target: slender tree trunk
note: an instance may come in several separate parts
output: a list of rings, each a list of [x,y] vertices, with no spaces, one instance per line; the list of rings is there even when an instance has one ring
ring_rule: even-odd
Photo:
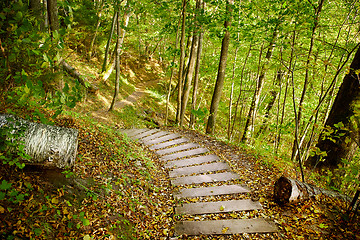
[[[233,113],[232,112],[233,99],[234,91],[234,87],[235,81],[234,83],[235,77],[235,73],[237,60],[237,56],[239,48],[239,45],[238,45],[235,50],[235,53],[232,72],[232,82],[230,95],[229,106],[228,124],[227,135],[228,140],[231,140],[232,134],[231,128],[232,118]],[[238,37],[239,39],[239,35],[238,33]]]
[[[113,98],[109,111],[112,111],[114,108],[115,103],[119,92],[120,76],[120,62],[121,46],[122,42],[121,37],[122,39],[121,32],[120,11],[120,8],[118,9],[117,20],[117,41],[115,61],[116,67],[116,68],[115,89]]]
[[[192,104],[191,111],[189,127],[192,128],[193,128],[195,123],[196,117],[193,112],[194,111],[196,110],[197,98],[198,89],[199,81],[199,76],[201,60],[202,49],[203,35],[204,34],[202,30],[201,28],[198,40],[198,48],[196,62],[195,74],[193,86]],[[205,9],[205,4],[206,3],[202,2],[202,9]]]
[[[103,7],[104,2],[105,1],[101,0],[97,7],[98,17],[95,32],[91,42],[88,55],[88,59],[90,60],[93,54],[93,50],[95,42],[101,22],[101,18]]]
[[[259,102],[262,89],[269,62],[275,45],[275,41],[277,36],[277,33],[278,25],[277,25],[274,30],[270,44],[268,48],[268,50],[265,57],[266,61],[262,67],[261,68],[260,74],[258,78],[257,84],[253,97],[249,111],[243,134],[241,141],[242,142],[246,142],[248,138],[249,130],[254,128],[254,121],[256,116],[257,108]]]
[[[175,53],[174,55],[171,66],[170,65],[171,71],[171,73],[169,81],[167,96],[166,101],[166,108],[165,121],[165,125],[169,124],[168,123],[169,107],[171,93],[172,81],[174,73],[174,68],[176,57]],[[174,49],[176,50],[178,46],[179,30],[180,29],[181,17],[180,17],[177,28],[176,33],[175,44]]]
[[[264,120],[261,127],[256,135],[258,136],[264,132],[262,131],[265,131],[267,127],[267,123],[269,119],[271,109],[272,109],[275,103],[277,98],[278,98],[279,92],[278,88],[279,88],[281,81],[282,78],[284,74],[284,73],[281,69],[276,72],[275,80],[273,82],[273,89],[269,91],[270,97],[270,99],[266,107],[265,108]]]
[[[48,9],[48,5],[47,0],[44,0],[43,2],[43,6],[44,16],[43,14],[44,20],[44,29],[48,29],[49,25]]]
[[[234,130],[235,125],[237,117],[238,108],[243,91],[242,89],[244,76],[244,71],[249,57],[252,49],[252,42],[249,47],[249,49],[242,67],[240,81],[240,88],[238,97],[236,103],[234,112],[235,112],[233,119],[234,119],[232,125],[231,130],[231,134],[230,132],[231,136]]]
[[[351,138],[349,130],[351,127],[351,122],[350,118],[354,115],[353,105],[357,102],[360,96],[359,72],[360,66],[360,48],[358,48],[350,67],[350,72],[345,77],[340,87],[328,117],[325,123],[325,129],[335,131],[329,134],[326,130],[320,135],[319,140],[316,146],[321,152],[326,152],[326,156],[321,157],[317,155],[309,158],[306,163],[308,167],[315,167],[319,169],[324,167],[329,168],[336,168],[341,163],[341,159],[349,159],[353,152],[352,150],[355,143]]]
[[[213,134],[215,129],[216,117],[219,105],[222,92],[225,79],[225,74],[228,51],[230,40],[230,33],[229,28],[231,25],[231,17],[230,17],[232,10],[232,5],[234,4],[234,0],[227,0],[227,14],[229,15],[224,24],[224,28],[226,29],[225,34],[222,41],[222,45],[217,77],[211,103],[210,109],[210,113],[207,124],[206,129],[206,134]]]
[[[195,26],[195,30],[193,31],[192,44],[189,58],[188,69],[186,74],[184,86],[183,91],[181,107],[180,118],[180,126],[182,127],[184,124],[185,114],[189,96],[190,92],[191,85],[195,69],[196,61],[197,57],[198,41],[199,37],[197,28],[198,26],[196,13],[194,17]],[[196,2],[196,9],[197,11],[200,7],[200,1],[198,0]]]
[[[186,19],[186,6],[187,0],[183,0],[182,5],[182,26],[181,30],[180,49],[180,58],[179,62],[178,81],[178,90],[177,103],[176,122],[178,124],[180,123],[181,107],[182,88],[183,84],[183,73],[184,69],[185,53],[185,35],[186,31],[185,27]]]
[[[198,40],[198,36],[195,32],[194,34],[192,44],[191,51],[189,59],[188,68],[185,79],[183,91],[181,106],[180,121],[181,128],[184,124],[185,114],[191,86],[193,76],[195,68]]]
[[[309,82],[309,76],[310,66],[312,55],[315,37],[315,33],[318,26],[319,20],[320,15],[324,1],[325,0],[319,0],[319,2],[318,6],[315,10],[314,22],[310,41],[309,51],[308,52],[305,70],[305,76],[303,88],[301,97],[299,102],[297,118],[298,125],[300,126],[301,119],[302,115],[303,104],[307,90]],[[295,139],[294,141],[292,155],[292,161],[295,157],[296,150],[295,143]]]
[[[104,59],[101,71],[101,73],[105,72],[106,70],[108,60],[108,56],[110,47],[111,40],[113,36],[114,29],[116,24],[117,16],[118,12],[115,10],[114,9],[114,14],[111,26],[111,31],[110,29],[108,40],[106,46],[105,52]]]
[[[122,47],[125,37],[126,31],[125,29],[128,25],[131,14],[130,8],[129,8],[127,4],[125,7],[125,10],[122,21],[122,24],[117,24],[117,28],[120,27],[120,29],[117,29],[118,37],[119,38],[116,44],[116,49],[115,47],[114,51],[120,48],[120,52],[121,54]],[[116,59],[113,63],[105,73],[103,73],[103,81],[106,81],[107,79],[110,75],[114,68],[116,64]],[[117,15],[118,19],[120,16],[120,10]],[[124,27],[123,29],[122,26],[124,26]],[[120,30],[120,34],[119,32]]]
[[[277,127],[277,136],[275,142],[276,140],[275,152],[278,153],[279,145],[280,147],[281,138],[282,126],[284,121],[285,115],[285,107],[288,91],[289,80],[289,76],[293,70],[294,49],[295,48],[296,36],[296,25],[295,28],[293,31],[292,39],[291,44],[291,52],[290,57],[289,66],[285,66],[287,69],[287,73],[286,84],[283,102],[282,106],[282,110],[280,123]],[[282,59],[282,54],[281,57]]]

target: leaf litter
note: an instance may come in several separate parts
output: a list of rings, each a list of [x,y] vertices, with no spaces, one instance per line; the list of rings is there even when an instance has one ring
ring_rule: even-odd
[[[185,130],[179,131],[186,137],[206,147],[223,160],[228,162],[234,172],[240,174],[240,179],[226,182],[229,184],[242,184],[251,189],[251,193],[193,198],[174,200],[171,193],[180,189],[204,186],[221,186],[223,182],[171,187],[167,172],[163,167],[164,162],[158,160],[156,155],[120,134],[118,129],[79,119],[64,118],[58,121],[58,125],[80,129],[78,156],[74,169],[61,172],[53,170],[28,167],[23,170],[14,169],[6,165],[1,165],[0,183],[7,199],[0,200],[0,237],[12,239],[30,238],[45,239],[171,239],[174,235],[174,225],[176,221],[191,220],[195,221],[223,219],[248,219],[262,217],[275,222],[279,229],[279,233],[263,234],[243,234],[215,236],[178,236],[178,239],[346,239],[360,239],[358,220],[358,216],[347,219],[345,213],[347,205],[339,200],[320,195],[313,199],[289,205],[280,206],[273,201],[272,195],[274,182],[283,174],[274,166],[266,166],[253,156],[236,147],[227,145],[204,135]],[[202,202],[249,199],[260,202],[264,209],[238,212],[225,212],[217,214],[189,215],[175,215],[173,206],[189,202]],[[223,228],[222,232],[226,234],[228,228]]]
[[[0,224],[0,238],[10,238],[69,239],[74,238],[91,239],[166,239],[174,223],[173,212],[174,201],[170,192],[168,176],[160,164],[156,156],[142,148],[139,144],[132,142],[121,134],[118,130],[86,121],[62,119],[58,122],[60,126],[79,128],[79,136],[78,157],[73,170],[67,170],[62,173],[53,169],[43,169],[36,167],[27,167],[23,170],[14,169],[6,165],[1,165],[1,173],[0,182],[4,180],[12,184],[12,191],[16,191],[18,197],[23,195],[23,200],[19,201],[0,200],[0,216],[2,220]],[[10,196],[10,192],[5,193]]]

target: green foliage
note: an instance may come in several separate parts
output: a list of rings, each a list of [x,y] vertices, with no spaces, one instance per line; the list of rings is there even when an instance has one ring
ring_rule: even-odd
[[[54,111],[53,119],[57,117],[62,111],[64,107],[74,107],[76,103],[81,98],[80,83],[70,84],[65,82],[63,87],[58,86],[63,80],[62,74],[57,70],[61,59],[61,53],[64,47],[63,35],[65,34],[64,28],[54,32],[50,35],[47,31],[42,31],[42,22],[20,1],[4,8],[0,15],[3,20],[0,25],[0,34],[6,35],[6,38],[2,38],[2,47],[7,49],[4,61],[0,61],[0,77],[5,80],[0,82],[0,86],[7,91],[1,93],[8,104],[11,104],[18,108],[38,109],[39,105]],[[46,122],[45,117],[38,111],[34,113],[44,122]]]
[[[23,127],[16,125],[16,122],[12,122],[9,118],[8,123],[0,128],[0,158],[3,164],[7,164],[11,166],[15,165],[16,166],[21,169],[25,167],[24,160],[29,160],[30,156],[26,154],[24,149],[25,147],[24,143],[22,139],[22,135],[25,130]]]
[[[192,110],[193,115],[194,113],[195,118],[195,122],[196,122],[200,125],[204,127],[206,126],[206,122],[205,121],[207,118],[209,114],[209,110],[206,108],[200,108],[196,110]]]

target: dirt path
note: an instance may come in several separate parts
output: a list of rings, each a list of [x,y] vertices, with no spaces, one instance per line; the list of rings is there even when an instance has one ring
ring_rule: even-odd
[[[146,88],[152,86],[153,86],[159,82],[159,78],[154,80],[143,83],[141,83],[137,86],[136,87],[134,92],[127,97],[127,98],[115,103],[115,104],[114,108],[117,110],[129,105],[133,105],[141,99],[146,93]]]

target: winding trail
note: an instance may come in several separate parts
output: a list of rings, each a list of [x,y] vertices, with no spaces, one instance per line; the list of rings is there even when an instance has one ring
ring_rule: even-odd
[[[124,99],[120,101],[115,102],[114,108],[115,110],[119,110],[125,107],[125,106],[132,105],[136,104],[141,98],[145,96],[147,87],[152,86],[158,83],[160,79],[156,79],[138,84],[134,92]],[[109,106],[105,107],[107,108],[102,108],[98,110],[91,113],[92,116],[97,119],[103,121],[107,122],[110,121],[109,118],[109,114],[110,114],[108,110]]]
[[[181,135],[157,129],[126,129],[121,131],[130,138],[139,142],[147,146],[158,155],[163,164],[164,168],[168,169],[172,185],[179,188],[173,194],[174,198],[181,199],[225,195],[245,194],[251,191],[245,185],[232,183],[233,180],[239,179],[239,175],[233,172],[228,164],[224,162],[215,154],[211,154],[209,150],[197,144],[192,143]],[[184,216],[192,216],[194,220],[177,222],[175,226],[175,235],[169,239],[178,239],[177,236],[186,235],[228,235],[246,233],[269,233],[278,231],[276,225],[265,217],[259,218],[233,218],[213,220],[202,220],[198,216],[206,214],[210,214],[219,215],[223,213],[229,213],[246,211],[259,210],[263,208],[260,202],[249,199],[242,199],[240,200],[214,201],[203,202],[199,200],[195,202],[181,204],[175,207],[175,213]],[[216,186],[203,186],[204,183],[216,183]]]

